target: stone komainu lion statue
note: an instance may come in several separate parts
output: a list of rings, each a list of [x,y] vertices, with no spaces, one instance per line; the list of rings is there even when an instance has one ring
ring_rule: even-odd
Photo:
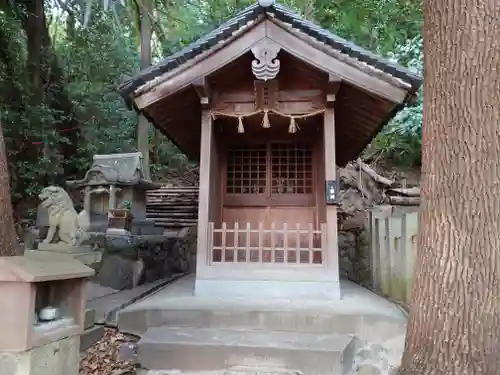
[[[49,226],[47,236],[42,243],[52,243],[56,232],[61,243],[73,246],[78,244],[83,233],[87,231],[89,227],[88,215],[84,210],[78,215],[74,207],[72,200],[67,192],[63,188],[56,186],[50,186],[43,189],[39,195],[41,201],[41,205],[48,210]]]

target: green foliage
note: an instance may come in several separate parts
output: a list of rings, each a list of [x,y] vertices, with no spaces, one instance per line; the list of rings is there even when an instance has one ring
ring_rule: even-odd
[[[131,210],[132,205],[130,200],[124,200],[123,203],[123,208],[129,210]]]
[[[315,20],[321,25],[339,35],[372,51],[382,54],[387,54],[395,49],[399,45],[404,44],[407,40],[412,39],[419,35],[423,23],[422,12],[422,0],[339,0],[335,1],[325,0],[315,0]]]
[[[75,111],[85,138],[88,142],[82,144],[90,154],[97,154],[117,152],[130,152],[135,150],[134,142],[136,118],[135,114],[126,108],[116,89],[122,79],[123,75],[131,75],[138,70],[139,65],[137,51],[134,47],[134,40],[131,36],[116,34],[110,15],[100,13],[100,17],[87,27],[82,29],[72,37],[66,37],[57,47],[57,52],[64,64],[68,77],[67,90],[74,103]]]
[[[377,137],[374,141],[374,148],[384,156],[388,157],[405,166],[419,165],[421,161],[421,146],[423,111],[423,89],[420,88],[416,102],[399,112],[395,117]],[[406,65],[412,70],[421,74],[423,73],[423,42],[421,37],[417,36],[403,45],[399,46],[390,57],[402,64]]]

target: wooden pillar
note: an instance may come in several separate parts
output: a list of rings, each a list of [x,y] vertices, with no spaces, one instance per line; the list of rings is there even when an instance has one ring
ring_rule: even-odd
[[[326,181],[335,181],[337,177],[336,172],[335,121],[335,111],[334,109],[335,95],[328,95],[328,101],[324,116],[324,145],[325,167],[325,177]],[[340,296],[339,275],[338,242],[337,211],[337,205],[326,204],[326,220],[327,236],[326,241],[327,253],[326,255],[328,271],[332,277],[331,281],[339,288],[339,294]],[[326,193],[326,185],[325,187],[325,195]]]
[[[208,232],[208,224],[210,217],[210,199],[213,187],[211,183],[211,161],[213,150],[213,119],[208,109],[202,109],[201,124],[200,166],[199,179],[199,196],[198,219],[197,248],[196,270],[197,278],[203,274],[203,270],[208,266],[209,237]]]

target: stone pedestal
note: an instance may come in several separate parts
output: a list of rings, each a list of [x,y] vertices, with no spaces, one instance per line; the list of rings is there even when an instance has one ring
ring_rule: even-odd
[[[91,246],[68,246],[67,244],[51,243],[42,243],[44,242],[38,244],[38,250],[30,250],[25,252],[25,255],[35,252],[39,254],[51,254],[55,253],[68,255],[82,262],[82,263],[95,269],[100,265],[102,258],[102,251],[98,250],[94,250]]]
[[[67,337],[51,343],[25,351],[17,353],[12,353],[6,352],[0,353],[0,375],[78,375],[79,369],[79,360],[80,338],[77,334],[76,336]]]
[[[87,253],[92,251],[92,246],[70,246],[66,244],[60,243],[47,243],[41,242],[38,246],[38,250],[54,252],[68,254],[68,255],[75,254]]]

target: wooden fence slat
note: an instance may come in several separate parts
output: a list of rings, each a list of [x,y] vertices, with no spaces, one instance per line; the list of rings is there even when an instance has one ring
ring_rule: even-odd
[[[222,224],[222,228],[221,237],[222,235],[221,241],[222,253],[225,257],[226,249],[226,238],[227,234],[226,233],[227,229],[227,225],[226,222],[223,222]]]
[[[326,223],[322,223],[320,226],[321,230],[320,239],[321,237],[321,261],[324,265],[327,261],[328,253],[327,248],[328,250],[327,239],[327,227]]]
[[[208,246],[208,257],[209,263],[212,263],[214,259],[214,224],[213,222],[209,222],[207,237],[208,235],[208,242],[207,240]]]
[[[283,256],[283,263],[284,263],[288,262],[286,260],[288,257],[288,227],[287,223],[283,223],[283,249],[284,247]]]
[[[313,225],[312,223],[308,223],[309,240],[308,257],[308,263],[311,264],[312,262],[313,254],[313,250],[314,246],[313,239],[314,234],[313,233]]]
[[[235,222],[234,225],[234,231],[233,236],[234,236],[233,255],[233,263],[236,262],[237,262],[238,251],[239,245],[239,222]]]
[[[276,231],[274,222],[272,222],[271,225],[271,262],[274,263],[275,261],[275,250],[276,246],[275,237]]]
[[[251,233],[251,226],[250,222],[247,222],[246,231],[246,246],[245,251],[246,261],[247,263],[250,262],[250,257]]]
[[[291,229],[287,223],[283,223],[283,228],[276,228],[276,224],[272,222],[269,229],[265,229],[262,222],[259,222],[258,229],[253,229],[250,222],[246,222],[244,229],[240,227],[239,222],[235,222],[231,229],[226,222],[222,222],[220,228],[216,228],[214,223],[210,222],[209,229],[211,252],[211,260],[214,256],[214,250],[221,250],[222,257],[221,261],[216,263],[231,263],[238,262],[255,263],[252,259],[251,251],[257,250],[259,259],[255,262],[262,263],[266,259],[265,263],[277,263],[277,251],[283,254],[283,260],[278,259],[279,263],[310,264],[314,264],[314,253],[319,250],[322,254],[321,264],[324,262],[325,248],[324,241],[326,234],[326,226],[322,223],[319,229],[314,229],[313,224],[309,223],[306,230],[302,229],[300,224],[295,224],[295,229]],[[252,234],[256,234],[258,243],[256,246],[252,246]],[[303,234],[307,235],[307,245],[303,247],[301,239]],[[301,253],[308,253],[308,261],[301,261]],[[316,241],[315,237],[319,235],[321,239],[321,245],[315,246]],[[230,234],[233,238],[233,242],[232,246],[228,244],[228,237]],[[265,241],[265,235],[269,235],[270,239],[270,243],[266,246]],[[295,237],[295,246],[291,245],[290,236]],[[295,260],[290,262],[289,259],[292,259],[292,253],[295,253]],[[239,238],[241,233],[243,233],[243,238]],[[214,234],[220,234],[220,238]],[[280,240],[281,236],[283,236],[283,241]],[[239,255],[243,255],[242,251],[244,251],[244,257]]]
[[[300,225],[298,222],[296,225],[296,239],[295,258],[295,263],[297,263],[300,255],[301,241],[301,234]]]

